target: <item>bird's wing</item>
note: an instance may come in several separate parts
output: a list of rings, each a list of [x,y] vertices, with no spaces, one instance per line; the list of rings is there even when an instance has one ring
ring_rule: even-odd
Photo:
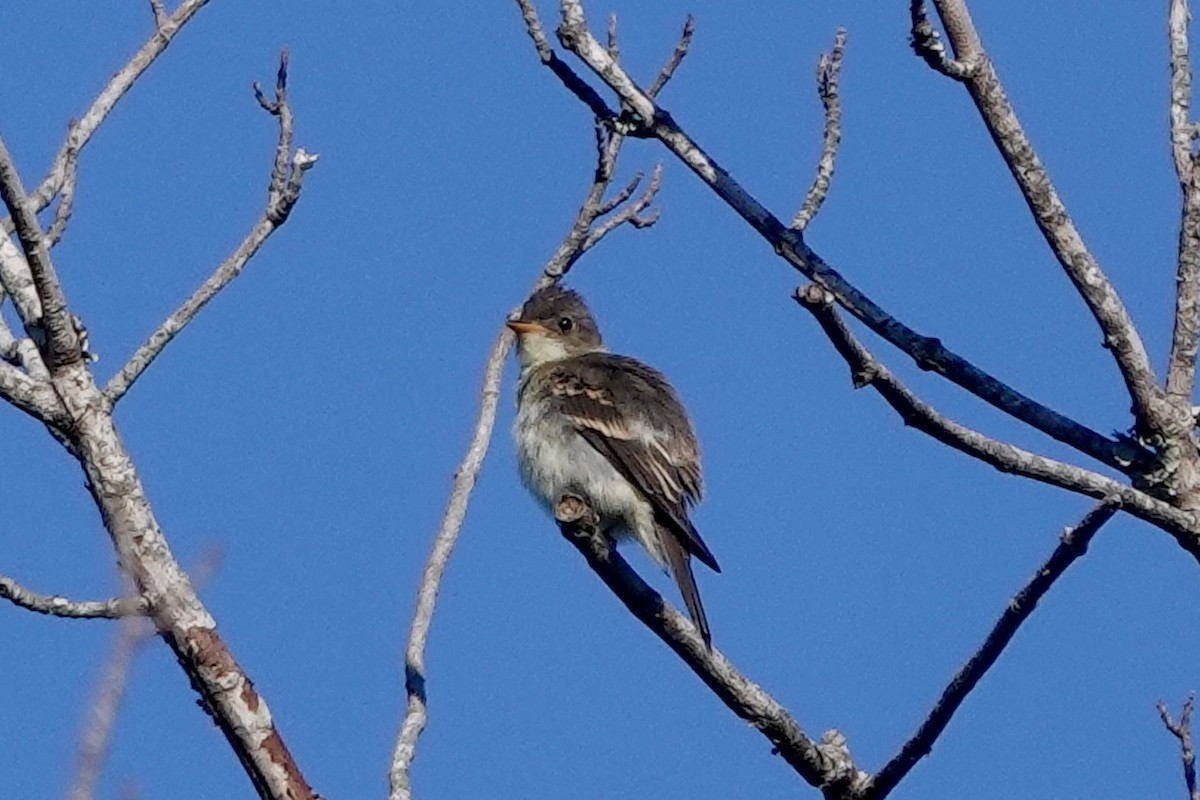
[[[702,486],[699,455],[685,410],[664,378],[659,373],[636,360],[602,353],[572,359],[555,367],[550,376],[551,391],[578,432],[616,468],[652,505],[659,523],[678,538],[688,551],[714,570],[719,571],[718,563],[688,518],[688,506],[701,498]]]

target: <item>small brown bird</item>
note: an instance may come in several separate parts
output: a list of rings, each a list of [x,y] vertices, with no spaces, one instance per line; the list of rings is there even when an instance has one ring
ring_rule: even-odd
[[[711,646],[710,631],[691,568],[691,555],[719,573],[716,560],[689,519],[689,508],[702,497],[702,483],[699,448],[689,419],[673,388],[662,374],[633,358],[611,354],[605,349],[596,323],[579,293],[554,285],[536,292],[525,304],[518,319],[507,324],[518,335],[518,357],[521,365],[515,437],[522,481],[545,507],[552,510],[565,493],[579,494],[598,515],[602,529],[613,538],[634,537],[660,567],[668,568],[706,646]]]

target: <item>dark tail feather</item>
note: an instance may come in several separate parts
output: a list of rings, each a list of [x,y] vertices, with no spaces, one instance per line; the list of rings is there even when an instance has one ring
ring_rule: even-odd
[[[670,571],[676,582],[688,611],[700,634],[707,648],[711,649],[711,634],[692,570],[690,554],[685,544],[681,543],[671,532],[660,528],[660,541]]]

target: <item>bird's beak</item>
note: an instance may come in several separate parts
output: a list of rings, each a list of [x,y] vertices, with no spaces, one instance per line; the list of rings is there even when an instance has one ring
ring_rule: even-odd
[[[507,321],[506,326],[519,335],[528,334],[546,334],[550,331],[540,324],[520,321]]]

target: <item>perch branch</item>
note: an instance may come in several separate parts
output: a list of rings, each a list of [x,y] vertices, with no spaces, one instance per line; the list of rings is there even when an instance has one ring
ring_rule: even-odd
[[[1179,740],[1181,749],[1181,754],[1185,783],[1188,794],[1189,800],[1200,800],[1200,790],[1197,786],[1195,767],[1195,755],[1190,728],[1191,716],[1194,708],[1195,694],[1191,693],[1185,702],[1182,709],[1179,721],[1175,722],[1171,717],[1165,704],[1161,700],[1157,705],[1158,712],[1163,723],[1169,732]]]
[[[421,576],[405,654],[406,709],[396,741],[389,773],[389,800],[412,800],[410,773],[419,738],[428,721],[425,666],[424,655],[440,584],[461,530],[472,490],[491,441],[505,360],[513,344],[513,333],[502,326],[486,359],[478,413],[468,450],[455,473],[448,504]],[[568,232],[546,264],[534,287],[534,291],[562,279],[581,256],[624,222],[639,228],[653,223],[655,217],[642,213],[657,191],[660,173],[658,168],[642,195],[629,206],[638,181],[632,181],[612,198],[605,200],[625,137],[607,129],[600,118],[596,122],[597,160],[592,182]],[[540,52],[548,46],[531,3],[517,0]],[[542,56],[544,64],[562,64]],[[615,217],[603,218],[616,210]]]
[[[979,649],[958,672],[943,693],[925,721],[894,757],[874,776],[872,786],[866,795],[869,800],[883,800],[930,750],[965,699],[996,662],[1017,631],[1032,613],[1043,596],[1075,561],[1085,554],[1092,539],[1098,531],[1117,511],[1119,505],[1101,503],[1088,512],[1076,526],[1063,531],[1059,545],[1026,585],[1015,595]]]
[[[707,647],[690,622],[641,579],[614,548],[606,535],[599,530],[594,513],[580,498],[565,496],[554,510],[563,536],[584,556],[589,566],[636,618],[667,644],[731,711],[765,736],[779,755],[810,785],[822,788],[829,797],[852,797],[868,780],[867,775],[854,767],[843,737],[832,731],[822,743],[815,742],[805,734],[793,717],[770,695],[737,670],[718,650]]]
[[[839,89],[840,72],[846,38],[846,29],[839,29],[836,33],[833,47],[830,53],[821,53],[816,72],[818,93],[824,109],[824,131],[822,152],[818,162],[816,175],[803,203],[790,225],[793,230],[804,231],[820,209],[830,188],[837,153],[841,138],[841,109]]]
[[[232,255],[224,261],[184,303],[162,323],[138,349],[120,371],[109,382],[104,392],[108,403],[115,405],[171,341],[191,322],[204,306],[237,277],[274,231],[284,224],[300,196],[304,173],[316,163],[318,156],[299,149],[292,153],[293,117],[286,93],[288,55],[286,49],[281,56],[274,100],[266,100],[256,82],[255,93],[260,105],[279,120],[279,135],[270,178],[267,203],[260,218]]]
[[[836,301],[880,336],[914,358],[923,369],[932,370],[1013,417],[1103,463],[1124,471],[1138,472],[1152,455],[1128,440],[1114,441],[1016,391],[946,348],[936,338],[923,336],[886,313],[809,248],[799,233],[788,228],[709,157],[670,117],[636,86],[587,29],[579,0],[562,0],[563,18],[558,38],[593,70],[620,98],[629,111],[621,119],[640,135],[656,137],[773,246],[778,254],[797,270],[832,294]]]

